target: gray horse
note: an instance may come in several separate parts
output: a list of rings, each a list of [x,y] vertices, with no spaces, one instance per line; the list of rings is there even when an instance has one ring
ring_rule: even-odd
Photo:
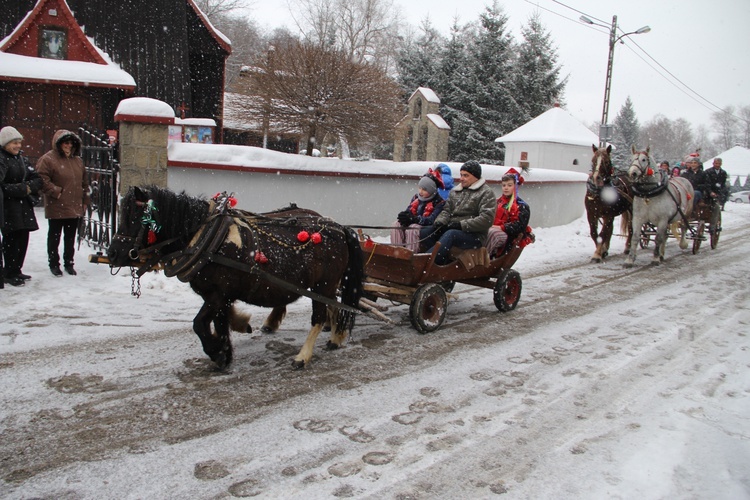
[[[652,265],[659,265],[664,259],[664,253],[668,230],[671,226],[672,235],[680,234],[680,249],[686,249],[688,245],[685,236],[687,228],[686,221],[693,209],[694,189],[688,180],[680,177],[669,178],[658,169],[653,168],[648,148],[644,151],[636,151],[635,147],[631,147],[632,159],[628,172],[633,188],[633,228],[635,232],[648,223],[657,227]],[[629,254],[624,264],[628,269],[634,265],[640,238],[632,238]]]

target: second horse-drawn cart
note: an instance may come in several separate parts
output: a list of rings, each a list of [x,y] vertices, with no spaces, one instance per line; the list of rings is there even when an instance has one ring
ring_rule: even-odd
[[[692,240],[692,253],[697,254],[703,241],[709,240],[711,249],[716,249],[719,240],[721,229],[721,206],[717,203],[705,204],[707,203],[700,203],[694,209],[690,217],[687,218],[687,229],[686,239]],[[656,228],[650,224],[646,224],[641,228],[640,243],[641,248],[646,248],[655,237],[656,233]],[[674,237],[671,232],[667,232],[669,237]]]

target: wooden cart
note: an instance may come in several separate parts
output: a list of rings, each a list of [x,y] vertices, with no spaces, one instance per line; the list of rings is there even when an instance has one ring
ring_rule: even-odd
[[[721,230],[721,206],[715,203],[707,204],[701,203],[693,211],[688,220],[689,227],[687,230],[686,239],[692,241],[692,253],[697,254],[703,241],[710,239],[711,250],[717,247]],[[639,242],[641,248],[645,249],[651,242],[655,240],[656,232],[656,227],[649,223],[645,223],[641,229],[640,241]],[[667,238],[673,238],[674,236],[670,230],[667,230]]]
[[[360,235],[360,243],[364,258],[366,279],[364,287],[367,298],[382,298],[409,305],[409,316],[412,324],[419,333],[426,333],[437,330],[445,320],[449,295],[456,282],[492,289],[495,307],[503,313],[515,309],[521,295],[522,283],[520,274],[511,268],[519,257],[523,249],[520,245],[524,235],[518,237],[507,252],[494,259],[489,259],[486,249],[463,251],[457,254],[455,260],[445,265],[438,265],[434,262],[438,249],[439,242],[431,253],[415,253],[403,247],[375,242]]]

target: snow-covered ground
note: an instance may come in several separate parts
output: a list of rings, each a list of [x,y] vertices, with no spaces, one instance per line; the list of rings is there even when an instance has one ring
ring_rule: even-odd
[[[622,239],[612,239],[613,256],[602,266],[586,262],[594,250],[583,219],[561,227],[536,229],[537,241],[525,250],[515,267],[525,280],[519,308],[505,315],[495,311],[490,291],[459,285],[442,329],[420,336],[410,327],[405,306],[392,307],[393,326],[362,317],[345,349],[325,353],[321,334],[310,368],[295,373],[289,364],[305,338],[310,303],[305,299],[292,306],[279,334],[234,334],[235,361],[228,373],[213,373],[190,327],[201,302],[185,284],[153,273],[141,278],[141,298],[133,298],[128,273],[111,276],[108,267],[85,263],[86,248],[77,253],[78,277],[55,278],[47,271],[45,252],[46,225],[41,211],[37,213],[42,230],[33,233],[24,271],[34,277],[25,287],[0,289],[0,371],[3,380],[0,409],[0,498],[220,498],[257,496],[261,498],[504,498],[595,499],[750,498],[750,377],[748,325],[750,321],[750,206],[729,203],[724,214],[724,233],[716,251],[705,245],[697,256],[681,250],[670,240],[664,265],[651,268],[649,252],[640,251],[635,270],[622,269]],[[249,307],[257,331],[266,311]]]

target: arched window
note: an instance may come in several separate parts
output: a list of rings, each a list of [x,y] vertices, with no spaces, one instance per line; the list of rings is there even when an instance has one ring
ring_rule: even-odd
[[[415,100],[413,114],[413,119],[418,121],[421,117],[422,107],[422,100],[419,98]]]

